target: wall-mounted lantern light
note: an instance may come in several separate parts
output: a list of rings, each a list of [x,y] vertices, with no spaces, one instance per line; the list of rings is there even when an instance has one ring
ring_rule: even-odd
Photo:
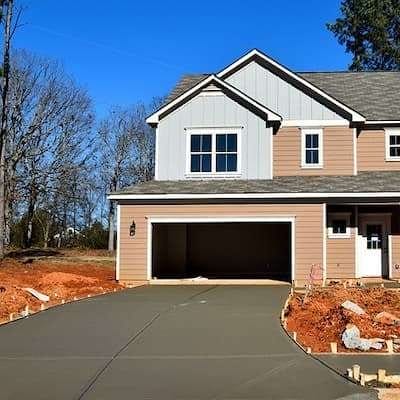
[[[136,225],[134,220],[133,219],[132,223],[129,228],[129,235],[132,237],[134,237],[136,233]]]

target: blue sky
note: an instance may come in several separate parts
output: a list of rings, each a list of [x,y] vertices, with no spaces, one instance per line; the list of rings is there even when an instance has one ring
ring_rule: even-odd
[[[166,94],[183,73],[212,72],[219,70],[252,48],[258,48],[295,71],[334,70],[347,69],[350,57],[326,28],[325,23],[338,17],[340,0],[300,0],[258,0],[188,1],[82,0],[76,3],[65,0],[20,0],[24,7],[22,18],[23,25],[17,33],[14,45],[62,61],[66,69],[93,97],[97,112],[101,117],[113,105],[128,105],[141,100],[148,102],[152,97]]]

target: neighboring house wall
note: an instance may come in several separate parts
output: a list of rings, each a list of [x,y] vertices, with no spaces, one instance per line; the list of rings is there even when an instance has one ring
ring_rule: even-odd
[[[281,115],[286,120],[343,120],[340,116],[315,100],[278,76],[274,74],[254,61],[253,61],[227,78],[226,81],[262,104]]]
[[[357,143],[357,153],[358,171],[395,170],[400,170],[400,162],[396,161],[386,161],[385,138],[385,131],[383,130],[364,130],[359,133]]]
[[[179,180],[186,179],[186,139],[185,128],[203,127],[207,128],[226,127],[244,127],[241,131],[241,178],[246,179],[266,179],[271,177],[271,167],[270,152],[272,129],[267,127],[264,120],[221,93],[216,95],[199,95],[165,117],[160,121],[157,132],[157,140],[158,144],[157,153],[157,180]]]
[[[296,204],[260,204],[220,205],[203,204],[201,205],[120,205],[120,247],[119,251],[120,257],[120,281],[147,280],[147,248],[148,244],[147,217],[161,216],[166,217],[218,217],[241,216],[266,217],[282,216],[295,217],[295,280],[307,281],[312,264],[323,264],[323,241],[322,204],[306,204],[302,205]],[[136,234],[133,238],[129,236],[129,227],[134,219],[136,226]]]
[[[323,168],[302,168],[301,163],[301,129],[297,127],[282,127],[274,134],[273,143],[273,176],[280,176],[309,175],[352,175],[354,171],[353,133],[352,129],[345,127],[323,127]]]

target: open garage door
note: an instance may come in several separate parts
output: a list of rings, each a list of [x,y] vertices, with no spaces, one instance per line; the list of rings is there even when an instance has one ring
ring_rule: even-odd
[[[290,282],[292,278],[291,273],[292,258],[291,233],[291,222],[236,222],[206,223],[200,222],[198,223],[152,223],[152,278],[163,279],[173,279],[192,278],[200,276],[211,279],[276,279]]]

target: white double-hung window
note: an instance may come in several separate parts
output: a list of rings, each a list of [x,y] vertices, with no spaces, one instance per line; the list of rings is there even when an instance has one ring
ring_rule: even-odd
[[[186,128],[187,142],[186,175],[191,176],[236,176],[240,175],[240,144],[241,146],[240,128]]]
[[[398,128],[389,128],[385,130],[386,157],[386,161],[400,161],[400,129]]]
[[[301,164],[302,168],[323,168],[323,130],[319,128],[309,128],[307,129],[301,129]]]

